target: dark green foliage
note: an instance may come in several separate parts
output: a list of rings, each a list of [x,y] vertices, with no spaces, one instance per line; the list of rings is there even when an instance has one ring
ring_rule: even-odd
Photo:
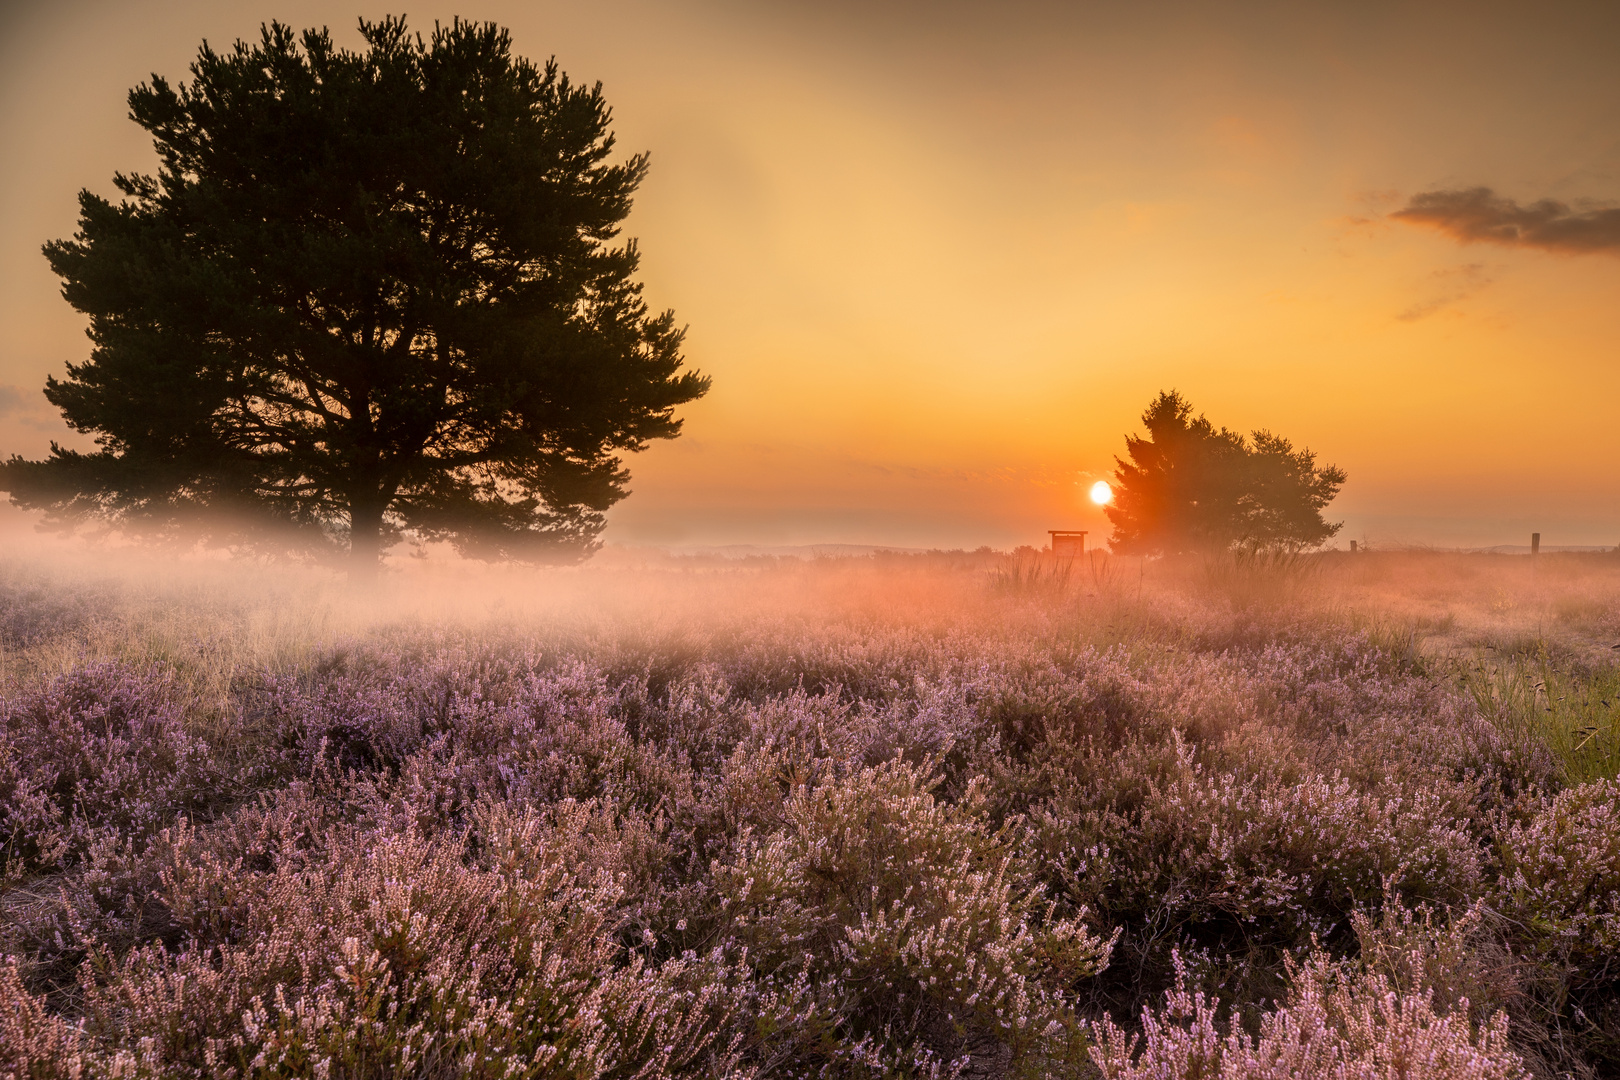
[[[162,165],[158,177],[119,175],[119,205],[83,191],[79,233],[44,248],[71,304],[91,317],[92,357],[45,390],[74,428],[96,435],[102,449],[89,455],[54,447],[49,459],[0,465],[0,488],[62,527],[98,517],[135,531],[162,532],[197,523],[224,540],[293,536],[305,548],[350,546],[358,569],[374,566],[378,551],[406,531],[482,557],[575,558],[592,551],[606,509],[628,492],[618,455],[680,432],[673,409],[704,394],[708,379],[684,370],[673,313],[650,314],[640,294],[635,243],[612,244],[648,163],[641,154],[612,165],[611,114],[600,93],[512,55],[506,30],[458,21],[423,38],[390,19],[360,25],[368,47],[359,53],[337,49],[328,33],[270,25],[258,44],[218,54],[206,45],[178,89],[159,76],[130,92],[131,117],[153,134]]]
[[[1335,466],[1316,467],[1314,454],[1307,449],[1295,450],[1288,439],[1260,429],[1247,438],[1226,428],[1216,429],[1203,415],[1193,417],[1193,406],[1176,392],[1161,392],[1142,415],[1147,437],[1126,436],[1128,461],[1116,458],[1115,500],[1105,511],[1115,529],[1110,544],[1118,554],[1161,554],[1221,551],[1236,547],[1295,550],[1317,546],[1336,534],[1341,525],[1327,523],[1320,514],[1346,480],[1345,471]]]

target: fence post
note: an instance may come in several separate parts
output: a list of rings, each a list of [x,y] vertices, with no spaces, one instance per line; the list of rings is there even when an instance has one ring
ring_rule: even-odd
[[[1540,533],[1536,532],[1531,534],[1531,552],[1532,556],[1539,555],[1540,541]]]
[[[1349,551],[1353,554],[1357,552],[1357,541],[1353,539],[1349,541],[1350,545]]]

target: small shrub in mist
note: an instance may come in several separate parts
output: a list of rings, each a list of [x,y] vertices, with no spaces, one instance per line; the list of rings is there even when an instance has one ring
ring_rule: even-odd
[[[1016,595],[1063,595],[1083,580],[1081,573],[1077,573],[1076,559],[1060,558],[1035,552],[1011,555],[1000,565],[991,570],[990,579],[994,587],[1000,591]]]
[[[1283,547],[1238,546],[1222,552],[1200,556],[1201,585],[1211,593],[1225,599],[1240,611],[1258,605],[1273,606],[1285,603],[1298,603],[1303,599],[1302,592],[1311,586],[1321,574],[1325,553],[1304,551]]]

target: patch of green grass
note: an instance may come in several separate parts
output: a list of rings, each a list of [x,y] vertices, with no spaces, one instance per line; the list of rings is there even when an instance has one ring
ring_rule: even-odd
[[[1571,784],[1620,777],[1620,666],[1585,671],[1572,664],[1555,662],[1543,646],[1532,653],[1518,652],[1496,661],[1477,661],[1460,667],[1460,682],[1486,714],[1516,734],[1531,735],[1543,741],[1562,763]]]

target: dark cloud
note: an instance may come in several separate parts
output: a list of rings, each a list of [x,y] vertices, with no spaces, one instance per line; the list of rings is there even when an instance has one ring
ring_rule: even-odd
[[[1525,205],[1498,195],[1488,187],[1433,191],[1414,196],[1406,207],[1389,215],[1396,220],[1433,227],[1462,242],[1479,241],[1576,253],[1607,252],[1620,253],[1620,208],[1602,208],[1577,211],[1561,202],[1547,198]]]

